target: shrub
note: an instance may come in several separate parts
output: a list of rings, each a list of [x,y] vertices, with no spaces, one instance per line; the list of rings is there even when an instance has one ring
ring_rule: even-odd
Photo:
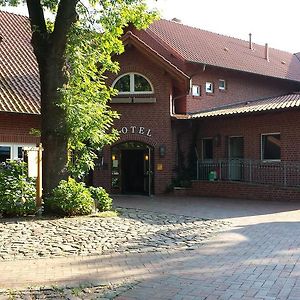
[[[100,187],[89,187],[89,190],[95,202],[96,206],[96,208],[100,211],[107,211],[111,209],[112,207],[112,199],[109,195],[104,188]]]
[[[25,162],[13,160],[9,160],[6,162],[0,164],[0,213],[4,216],[10,217],[17,216],[23,216],[36,213],[35,197],[36,193],[35,184],[35,180],[27,176],[28,169],[27,168],[27,164]]]
[[[53,191],[51,196],[46,199],[46,205],[47,209],[48,209],[56,214],[64,215],[66,216],[85,215],[90,214],[94,208],[94,202],[91,195],[89,191],[82,182],[77,182],[73,179],[69,177],[68,181],[62,180],[59,184]]]

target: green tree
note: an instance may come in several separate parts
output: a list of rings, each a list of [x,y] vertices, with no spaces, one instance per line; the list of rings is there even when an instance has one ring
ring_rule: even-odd
[[[0,5],[17,5],[24,1],[27,5],[32,32],[32,44],[38,64],[41,86],[41,111],[42,119],[41,138],[44,149],[43,160],[43,186],[44,194],[50,193],[62,179],[66,179],[70,171],[78,176],[82,176],[83,170],[92,167],[95,154],[94,150],[106,143],[114,141],[117,133],[111,129],[113,118],[117,117],[116,113],[109,110],[107,102],[114,91],[105,85],[105,73],[109,71],[118,72],[118,64],[112,61],[112,55],[121,53],[124,49],[120,40],[124,28],[131,23],[138,28],[145,28],[156,17],[156,13],[147,11],[145,0],[88,0],[84,1],[74,0],[0,0]],[[48,24],[44,16],[45,10],[50,10],[54,17],[53,24]],[[73,150],[73,156],[70,160],[69,149]]]

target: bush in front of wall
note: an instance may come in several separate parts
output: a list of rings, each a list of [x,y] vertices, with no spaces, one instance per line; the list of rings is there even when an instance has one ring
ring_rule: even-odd
[[[104,188],[100,187],[89,187],[89,190],[95,202],[96,208],[100,211],[106,211],[111,210],[112,206],[112,199],[109,195]]]
[[[67,216],[86,215],[90,214],[94,209],[94,202],[92,198],[91,194],[85,184],[81,182],[76,182],[74,179],[70,178],[67,181],[65,180],[60,181],[59,185],[53,190],[52,195],[45,200],[45,205],[47,209],[56,214]]]
[[[29,178],[27,174],[28,174],[27,164],[25,162],[14,160],[9,160],[4,163],[0,163],[0,215],[6,217],[10,217],[23,216],[35,214],[36,210],[35,200],[36,190],[35,185],[35,181],[33,178]]]

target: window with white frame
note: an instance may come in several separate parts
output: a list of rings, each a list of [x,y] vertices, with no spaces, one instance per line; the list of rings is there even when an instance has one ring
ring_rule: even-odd
[[[205,138],[203,139],[202,140],[202,159],[205,160],[212,160],[213,158],[213,138]]]
[[[223,79],[219,79],[219,90],[223,90],[222,91],[226,90],[226,81]]]
[[[119,95],[134,94],[153,94],[154,92],[152,85],[149,80],[140,74],[136,73],[128,73],[122,75],[115,80],[112,86],[119,91]]]
[[[201,89],[199,85],[192,85],[192,96],[200,96],[201,94]]]
[[[213,83],[211,82],[206,82],[205,89],[207,94],[208,93],[213,93],[214,92]]]
[[[37,145],[33,144],[24,144],[4,143],[0,143],[0,162],[4,162],[9,159],[23,159],[23,149],[26,147],[34,147]]]
[[[280,133],[269,133],[267,134],[262,134],[261,137],[261,159],[266,161],[279,160],[281,159],[281,144]]]

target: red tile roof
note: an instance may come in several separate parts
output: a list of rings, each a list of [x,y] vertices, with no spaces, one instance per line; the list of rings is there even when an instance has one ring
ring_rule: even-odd
[[[38,68],[31,44],[30,45],[31,31],[28,19],[27,17],[1,11],[0,12],[0,111],[20,113],[36,114],[40,114],[40,85],[38,72]]]
[[[267,111],[271,111],[288,109],[300,107],[300,93],[293,93],[295,94],[290,94],[276,97],[272,97],[258,100],[244,102],[242,103],[234,104],[216,108],[208,111],[204,111],[196,113],[191,114],[189,118],[203,118],[219,116],[233,115],[251,113]]]
[[[146,31],[160,42],[171,48],[184,59],[189,62],[198,63],[247,72],[278,78],[287,79],[295,81],[300,81],[300,54],[296,55],[280,50],[269,48],[269,62],[265,58],[265,46],[258,45],[253,43],[253,51],[249,47],[249,42],[239,39],[218,34],[188,26],[176,22],[164,20],[159,20],[151,24]]]

